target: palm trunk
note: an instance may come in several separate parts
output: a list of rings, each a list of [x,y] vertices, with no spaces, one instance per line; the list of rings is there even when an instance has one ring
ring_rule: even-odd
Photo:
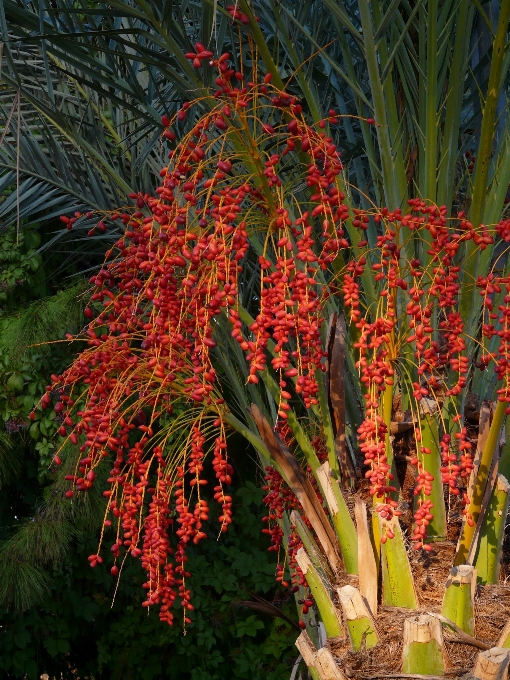
[[[508,481],[500,474],[491,486],[488,471],[497,459],[494,442],[502,424],[496,417],[489,428],[487,409],[481,408],[478,458],[469,487],[478,489],[478,505],[472,504],[477,521],[468,533],[464,522],[456,549],[456,540],[435,541],[430,563],[441,563],[441,572],[431,572],[434,598],[421,598],[424,582],[419,578],[420,558],[408,552],[405,527],[398,517],[383,520],[372,508],[373,522],[367,520],[367,507],[358,494],[353,504],[350,492],[342,489],[326,463],[315,472],[322,489],[328,518],[316,509],[303,518],[296,510],[289,519],[303,542],[296,559],[314,599],[315,617],[307,617],[307,629],[299,637],[296,644],[313,680],[328,680],[355,676],[376,678],[389,675],[432,677],[469,672],[481,680],[494,680],[505,677],[510,645],[510,602],[503,604],[506,617],[500,617],[487,629],[493,607],[500,596],[499,573],[503,548],[504,529],[508,502]],[[281,472],[300,500],[303,508],[316,508],[317,495],[309,483],[298,489],[304,476],[293,454],[276,439],[261,413],[252,408],[262,440],[270,450],[276,445],[285,451],[285,460],[277,452]],[[358,574],[352,575],[347,568],[341,540],[342,524],[335,521],[338,496],[348,510],[356,534]],[[311,627],[321,619],[327,635],[326,646],[316,649],[310,637],[316,638]],[[477,584],[482,583],[488,609],[477,619],[475,600]],[[460,551],[465,551],[480,570],[469,564],[456,565]],[[463,645],[461,657],[452,661],[452,645]],[[425,428],[437,434],[437,425],[426,415]],[[381,536],[391,537],[381,543]],[[333,525],[336,533],[331,540]]]

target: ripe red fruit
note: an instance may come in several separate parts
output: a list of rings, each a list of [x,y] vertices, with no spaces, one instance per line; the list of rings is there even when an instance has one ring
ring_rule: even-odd
[[[111,568],[110,572],[113,577],[115,577],[118,575],[119,571],[118,567],[115,565]]]
[[[295,368],[291,368],[286,371],[285,372],[285,376],[291,378],[289,377],[294,377],[298,375],[298,370]]]
[[[226,160],[221,160],[217,162],[217,167],[224,172],[230,172],[232,168],[232,164],[230,161]]]
[[[302,620],[300,620],[298,624],[301,629],[304,630],[306,629],[306,625],[304,621]]]
[[[375,119],[373,118],[367,118],[366,121],[367,124],[371,125],[375,124]]]
[[[161,122],[164,127],[168,127],[170,125],[170,121],[169,117],[165,114],[161,117]]]

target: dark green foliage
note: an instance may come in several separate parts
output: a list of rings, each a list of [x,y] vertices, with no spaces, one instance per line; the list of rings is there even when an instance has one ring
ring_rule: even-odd
[[[36,679],[43,672],[64,678],[155,680],[159,678],[201,680],[240,678],[275,680],[289,677],[292,661],[297,655],[293,645],[297,633],[285,622],[256,614],[238,603],[251,597],[242,587],[257,592],[284,609],[291,618],[295,616],[293,601],[287,593],[275,590],[274,558],[266,549],[266,541],[261,534],[262,493],[251,484],[235,493],[235,522],[217,542],[213,534],[190,554],[191,585],[196,612],[185,636],[178,622],[172,629],[159,621],[156,610],[148,612],[141,607],[143,574],[137,561],[127,559],[114,602],[115,580],[110,576],[107,561],[100,568],[90,569],[86,557],[97,548],[97,532],[82,531],[55,569],[48,590],[38,606],[33,606],[22,614],[1,608],[0,665],[2,677]]]
[[[26,298],[28,289],[36,286],[37,272],[41,264],[41,257],[36,250],[40,243],[40,236],[35,230],[19,230],[12,227],[2,233],[0,245],[0,304],[4,304],[9,301],[9,294],[15,287],[17,304]]]
[[[46,476],[52,457],[57,425],[55,411],[49,410],[44,412],[38,411],[34,422],[29,419],[30,413],[39,401],[49,381],[50,374],[63,368],[68,362],[74,349],[65,339],[65,333],[74,332],[81,326],[83,305],[80,296],[84,289],[83,281],[79,281],[67,289],[59,291],[54,295],[33,301],[23,306],[15,307],[17,294],[11,289],[5,301],[9,313],[0,318],[0,417],[5,426],[5,434],[13,436],[0,438],[0,484],[5,476],[15,471],[20,449],[34,449],[37,453],[35,460],[41,478]],[[7,446],[11,450],[8,457],[3,452]],[[30,284],[30,298],[36,293]]]

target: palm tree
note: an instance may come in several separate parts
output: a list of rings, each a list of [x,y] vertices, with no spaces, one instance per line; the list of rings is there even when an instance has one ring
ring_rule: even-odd
[[[115,72],[118,86],[132,63],[144,63],[160,93],[162,77],[197,102],[178,111],[157,98],[172,156],[155,199],[133,191],[138,205],[118,212],[127,229],[117,244],[120,253],[97,275],[88,348],[58,382],[64,390],[54,407],[72,420],[64,441],[79,441],[83,451],[68,455],[63,465],[79,493],[94,483],[100,452],[118,451],[107,494],[125,537],[113,551],[141,555],[149,574],[147,605],[163,603],[163,619],[170,620],[176,580],[185,610],[191,611],[185,564],[186,542],[201,540],[209,506],[199,494],[206,439],[214,439],[215,498],[222,504],[221,530],[231,522],[224,427],[236,428],[254,445],[267,472],[270,531],[275,549],[289,548],[276,573],[281,581],[291,578],[305,629],[296,643],[313,678],[332,678],[358,673],[381,677],[391,673],[438,675],[472,668],[475,677],[505,673],[509,640],[505,618],[476,618],[474,593],[480,581],[482,606],[503,592],[499,584],[508,498],[508,447],[500,445],[507,400],[507,191],[509,175],[507,96],[509,2],[487,4],[378,2],[260,3],[252,9],[242,0],[235,7],[217,9],[215,28],[205,21],[199,43],[197,5],[175,7],[179,28],[169,30],[170,7],[159,3],[100,7],[111,43],[88,28],[78,35],[87,45],[82,58]],[[177,508],[180,538],[171,576],[164,571],[168,514],[155,515],[155,507]],[[143,540],[137,515],[147,485],[145,455],[158,468]],[[83,18],[69,7],[69,28],[47,38],[46,51],[56,51]],[[166,426],[163,411],[184,400],[194,405]],[[87,85],[106,94],[106,79],[89,70]],[[170,61],[162,66],[149,51],[170,52]],[[130,425],[140,430],[138,450],[129,435]],[[22,16],[19,5],[4,3],[11,16]],[[232,44],[231,56],[220,57],[225,42]],[[28,36],[17,17],[18,35]],[[215,76],[220,92],[211,96]]]

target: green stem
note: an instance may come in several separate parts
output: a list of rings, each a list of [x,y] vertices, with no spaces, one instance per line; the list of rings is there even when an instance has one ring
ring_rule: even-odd
[[[334,527],[339,540],[340,548],[346,571],[349,574],[358,574],[358,568],[357,534],[346,504],[344,499],[343,504],[339,506],[339,510],[332,518]],[[335,481],[332,486],[335,487]]]
[[[259,52],[268,72],[273,76],[273,84],[279,89],[284,90],[284,83],[280,76],[277,65],[273,59],[263,33],[259,26],[258,22],[256,21],[251,8],[246,0],[238,0],[238,5],[242,12],[246,14],[248,18],[251,31]]]
[[[457,626],[470,635],[474,635],[474,623],[475,619],[474,608],[474,594],[476,587],[476,571],[472,566],[466,565],[461,565],[451,569],[449,578],[447,582],[442,607],[441,614],[457,625]]]
[[[382,415],[384,423],[386,427],[385,443],[387,462],[392,469],[392,473],[394,473],[394,466],[392,442],[390,437],[391,419],[393,408],[393,386],[387,385],[382,397]],[[394,334],[392,330],[392,340],[394,340]],[[390,346],[394,345],[390,342]]]
[[[506,440],[500,457],[498,470],[500,474],[504,476],[508,481],[510,478],[510,418],[507,418],[505,425],[505,432]]]
[[[363,34],[367,68],[373,100],[374,114],[377,125],[377,134],[379,146],[385,197],[388,209],[393,210],[400,206],[397,187],[398,183],[396,177],[386,111],[384,92],[379,71],[378,58],[374,36],[370,6],[369,0],[359,0],[358,5]]]
[[[343,631],[339,614],[332,600],[329,588],[325,585],[318,572],[310,560],[309,556],[304,548],[300,548],[297,553],[296,558],[303,573],[312,592],[328,637],[342,637]]]
[[[507,42],[506,40],[508,25],[510,18],[510,0],[501,0],[497,32],[493,45],[487,94],[483,114],[479,146],[475,166],[473,182],[473,195],[469,217],[475,229],[480,224],[484,208],[488,175],[493,142],[493,135],[497,108],[502,82],[502,69]]]
[[[450,212],[455,181],[455,166],[458,154],[459,131],[463,99],[462,94],[466,68],[468,61],[467,56],[469,48],[469,41],[456,38],[454,42],[451,66],[447,85],[448,89],[446,99],[444,126],[441,149],[441,155],[443,159],[440,165],[437,189],[437,200],[440,205],[445,204]],[[461,31],[465,31],[465,35],[471,35],[471,27],[474,15],[474,6],[467,2],[460,1],[458,5],[458,17],[454,32],[457,37]]]
[[[431,450],[430,454],[423,454],[421,460],[423,464],[424,470],[434,477],[431,483],[432,489],[429,497],[433,504],[433,517],[428,528],[430,536],[437,540],[445,540],[447,532],[446,511],[445,505],[441,471],[441,462],[440,458],[438,424],[437,419],[431,415],[427,415],[422,419],[421,434],[422,438],[421,445]]]
[[[248,124],[246,115],[240,114],[242,129],[234,128],[237,134],[240,143],[248,146],[248,155],[251,162],[246,163],[248,168],[251,163],[255,170],[261,185],[261,187],[271,211],[270,217],[274,216],[276,208],[274,197],[265,174],[260,154],[260,149],[253,138]]]
[[[404,623],[404,643],[402,672],[427,676],[444,675],[443,643],[441,625],[440,621],[432,615],[422,615],[406,619]]]
[[[478,573],[478,580],[485,584],[497,584],[499,580],[500,565],[506,518],[508,507],[510,486],[504,476],[498,474],[498,479],[482,525],[479,550],[476,561],[476,566]]]
[[[479,146],[474,171],[472,200],[468,217],[476,230],[480,225],[485,207],[490,161],[492,151],[497,107],[502,85],[502,71],[507,43],[506,41],[507,29],[510,17],[510,0],[501,0],[500,11],[496,35],[493,45],[487,94],[483,111]],[[469,319],[476,308],[473,303],[476,296],[476,290],[472,284],[478,270],[478,246],[472,242],[468,242],[466,250],[465,266],[466,270],[460,296],[460,313],[463,319]]]
[[[419,606],[415,590],[413,577],[399,522],[397,516],[388,522],[381,520],[383,537],[389,528],[394,533],[394,538],[388,538],[381,548],[382,577],[383,587],[383,605],[415,609]]]
[[[467,559],[475,532],[476,526],[481,509],[482,502],[491,465],[499,439],[500,432],[505,416],[506,402],[498,402],[490,428],[486,444],[482,453],[478,474],[475,483],[473,493],[466,511],[467,517],[470,517],[472,521],[464,521],[462,532],[460,537],[454,565],[464,565]]]
[[[427,61],[426,106],[426,139],[424,147],[425,153],[425,176],[423,185],[425,198],[435,203],[436,198],[437,144],[437,28],[437,0],[428,0],[427,25]]]
[[[318,387],[319,405],[323,431],[325,435],[326,445],[328,453],[328,462],[331,469],[338,477],[341,473],[335,447],[335,440],[332,422],[329,409],[328,398],[324,384],[324,375],[321,371],[317,370],[315,376],[317,381]]]
[[[401,131],[402,125],[402,119],[398,112],[392,73],[394,72],[391,66],[388,71],[388,47],[386,37],[386,33],[378,42],[378,51],[381,70],[387,74],[383,83],[383,90],[385,98],[389,134],[392,144],[394,171],[397,182],[398,198],[402,206],[407,199],[407,185],[406,170],[404,160],[404,154]],[[372,7],[373,16],[375,24],[380,27],[381,23],[381,3],[373,2]]]
[[[358,535],[352,518],[342,492],[336,479],[331,474],[331,470],[326,462],[316,471],[316,476],[329,509],[338,539],[345,568],[348,574],[358,574]]]
[[[291,512],[290,520],[302,542],[305,549],[312,563],[320,575],[323,575],[324,570],[319,557],[322,554],[312,534],[303,520],[299,512],[295,510]]]
[[[369,612],[358,589],[350,585],[347,585],[337,589],[337,590],[353,651],[357,651],[363,648],[369,649],[378,644],[379,639]]]
[[[226,422],[253,445],[261,457],[264,465],[275,465],[275,461],[272,460],[270,452],[260,438],[255,434],[243,423],[232,414],[228,413],[222,416],[225,422]]]

